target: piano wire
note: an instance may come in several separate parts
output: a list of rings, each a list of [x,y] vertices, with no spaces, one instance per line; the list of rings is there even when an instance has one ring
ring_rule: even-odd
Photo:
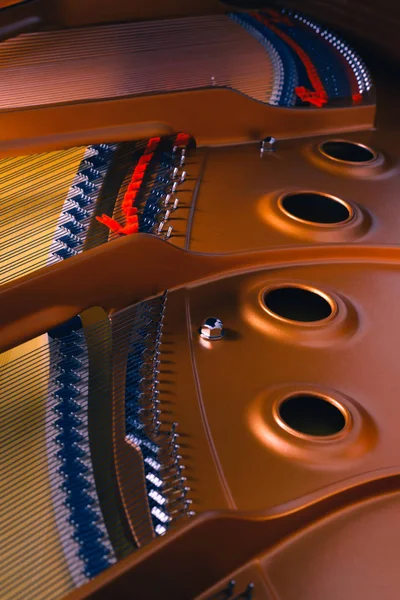
[[[88,147],[82,146],[78,147],[73,147],[63,151],[59,151],[0,160],[0,193],[6,197],[0,201],[2,207],[10,205],[10,209],[6,213],[15,209],[15,204],[16,188],[20,187],[22,195],[31,196],[37,190],[42,190],[43,186],[57,189],[60,185],[60,174],[66,171],[72,166],[77,165],[77,171],[82,162],[90,163],[92,158],[96,157],[87,153]],[[47,192],[43,189],[39,197]],[[31,202],[36,202],[36,195]],[[58,170],[54,174],[54,166]],[[74,172],[72,182],[76,175]],[[6,186],[8,179],[10,183]],[[64,177],[69,178],[69,174]]]
[[[31,374],[35,373],[37,378],[40,363],[35,362],[30,369],[24,369],[24,374],[22,377],[20,372],[21,366],[16,367],[16,374],[18,378],[18,383],[25,382],[24,385],[29,390]],[[13,397],[14,379],[7,377],[7,386],[2,386],[1,398],[6,401],[8,396]],[[54,375],[54,379],[63,374],[53,369],[56,364],[54,361],[47,370],[42,375],[45,380],[50,375]],[[91,352],[95,351],[96,347],[103,347],[104,339],[110,335],[109,329],[105,334],[104,338],[99,340],[97,344],[91,345]],[[49,395],[61,386],[60,384],[53,380],[48,390]],[[88,368],[90,359],[87,354],[80,362],[82,367]],[[12,415],[15,411],[15,405],[10,403],[10,407],[3,412],[5,417],[9,411]],[[93,374],[91,380],[93,386],[96,382],[97,374]],[[16,441],[15,432],[16,434],[15,428],[12,433],[14,441]],[[142,362],[142,357],[138,357],[137,362],[138,363]],[[118,330],[115,328],[114,336],[118,335]],[[48,355],[44,356],[46,363],[48,363]],[[120,370],[116,369],[113,373],[118,374]],[[9,393],[5,393],[6,388],[10,388]],[[54,341],[53,342],[55,351],[57,348]],[[124,323],[124,327],[130,324],[128,323]],[[2,369],[3,370],[7,369],[7,365]],[[21,358],[25,359],[27,355],[26,355]],[[29,356],[27,357],[31,359],[33,357]],[[50,373],[52,369],[54,373]]]
[[[0,64],[7,68],[7,61],[11,59],[13,68],[35,64],[67,62],[71,59],[86,57],[111,56],[120,56],[121,52],[143,53],[158,48],[188,50],[197,46],[208,47],[210,37],[213,41],[232,42],[237,41],[238,37],[242,33],[226,15],[210,17],[172,19],[142,23],[135,23],[88,27],[84,29],[74,29],[24,35],[3,42],[0,54]],[[53,52],[56,46],[57,52]]]
[[[65,505],[65,495],[59,492],[56,496],[56,500],[52,502],[51,509],[56,511],[63,508]],[[22,519],[19,524],[11,523],[10,531],[12,531],[13,536],[20,532],[29,533],[29,530]],[[48,504],[45,497],[41,505],[35,504],[34,510],[30,512],[30,516],[33,517],[37,516],[39,518]],[[127,505],[128,511],[132,513],[136,508],[141,506],[140,501],[138,500],[133,500]],[[140,534],[143,526],[149,522],[147,517],[140,522],[136,521],[136,525],[135,530]],[[31,529],[36,529],[40,527],[40,522],[37,522]],[[48,486],[43,486],[45,493],[48,493]],[[8,563],[6,560],[2,565],[3,567],[7,567]],[[58,526],[58,527],[61,534],[63,529]],[[36,496],[37,498],[37,485],[35,488]],[[3,535],[8,532],[3,530]],[[66,525],[63,530],[68,529]],[[32,549],[33,553],[35,550],[33,547]],[[12,556],[9,561],[12,562]],[[161,504],[159,508],[163,508]],[[117,460],[117,466],[119,464]],[[172,503],[176,505],[176,502]],[[13,508],[19,508],[17,506]],[[171,503],[170,501],[167,505]],[[54,492],[53,497],[54,499]]]
[[[204,26],[207,25],[207,31],[215,30],[223,34],[227,38],[235,38],[235,29],[226,29],[227,17],[223,15],[216,15],[212,16],[204,16],[132,23],[124,23],[106,26],[98,25],[87,27],[83,30],[78,28],[68,30],[50,31],[45,34],[39,32],[21,36],[17,39],[9,39],[4,46],[2,54],[6,58],[11,58],[16,65],[19,59],[22,64],[30,64],[35,61],[37,55],[27,52],[33,42],[38,51],[48,48],[48,54],[40,56],[40,63],[45,59],[56,61],[69,58],[71,49],[79,56],[82,51],[77,43],[82,41],[82,37],[87,41],[93,56],[97,56],[99,50],[104,50],[104,46],[109,42],[114,41],[117,45],[116,50],[118,54],[122,41],[137,51],[141,51],[154,47],[154,39],[150,34],[158,33],[160,45],[164,44],[168,41],[175,47],[186,47],[187,42],[194,43],[194,39],[198,39],[198,43],[207,44],[207,38],[204,34]],[[54,46],[59,44],[60,40],[64,42],[60,46],[56,59],[53,50]],[[197,25],[197,29],[189,28],[188,24]],[[163,31],[168,33],[168,39],[162,36]],[[197,33],[198,38],[194,38]]]
[[[54,183],[50,179],[45,182],[46,188],[38,194],[34,186],[29,185],[30,189],[20,194],[21,196],[25,196],[29,195],[31,199],[27,204],[22,207],[17,219],[22,219],[26,213],[26,205],[29,209],[26,215],[35,214],[38,209],[45,208],[52,205],[56,200],[57,196],[61,196],[60,200],[74,187],[79,188],[80,182],[74,183],[75,176],[73,174],[71,183],[65,193],[60,184],[60,174],[54,175]],[[2,227],[11,223],[11,226],[16,219],[15,214],[16,197],[10,198],[10,209],[6,207],[5,203],[0,201],[0,207],[1,211],[0,215]],[[44,186],[43,181],[37,183],[37,189],[41,190]],[[5,219],[1,217],[10,213],[15,213]],[[69,183],[70,177],[65,176]],[[56,212],[57,207],[53,208]],[[49,194],[54,194],[49,197]],[[73,197],[71,193],[71,198]]]
[[[3,284],[17,277],[21,277],[40,268],[44,259],[49,254],[50,247],[47,252],[42,255],[38,254],[37,256],[30,254],[26,258],[22,259],[19,252],[16,256],[18,257],[18,266],[20,267],[28,264],[24,269],[18,269],[18,275],[16,276],[12,274],[8,277],[2,279],[1,283]],[[46,265],[54,264],[60,260],[55,257],[53,258],[49,257]],[[96,236],[92,237],[92,243],[96,244],[96,240],[103,240],[101,233]],[[6,268],[0,269],[0,274],[10,271],[10,265]],[[24,248],[24,250],[26,253],[29,249]],[[47,241],[52,241],[53,237]],[[32,257],[33,256],[35,260],[33,262]]]
[[[208,69],[201,80],[195,79],[192,74],[199,71],[199,65],[195,63],[187,66],[176,59],[171,61],[171,65],[161,74],[152,68],[140,69],[131,67],[122,73],[126,78],[130,77],[137,82],[134,89],[126,91],[126,87],[113,85],[112,89],[102,89],[101,99],[106,100],[118,96],[127,96],[143,94],[179,91],[209,87],[213,86],[211,76],[216,82],[216,87],[231,89],[265,103],[271,96],[275,81],[268,82],[260,77],[260,68],[249,68],[248,64],[251,60],[251,56],[247,57],[242,53],[243,64],[241,69],[246,70],[246,74],[236,73],[234,78],[222,78],[219,74],[219,61],[215,59],[211,68]],[[79,85],[76,81],[74,87],[75,93],[72,93],[66,83],[57,82],[52,91],[52,105],[65,102],[65,96],[69,93],[68,102],[82,100],[82,95],[79,91]],[[87,76],[87,70],[93,70],[93,66],[88,63],[81,65],[82,71],[85,71],[85,77],[82,73],[82,82],[89,90],[96,90],[95,85],[98,81],[98,75]],[[30,102],[39,105],[44,105],[43,98],[43,87],[38,85],[37,91],[31,88],[29,96]],[[179,82],[172,83],[168,69],[176,68],[181,76]],[[2,94],[0,98],[0,107],[7,102],[12,101],[13,95]],[[99,95],[87,92],[84,97],[90,99],[97,99]],[[148,79],[157,82],[151,85],[145,81]],[[255,79],[259,78],[257,85],[251,78]],[[44,76],[42,67],[40,76]],[[8,86],[12,89],[12,84],[8,82]],[[241,63],[236,63],[237,70]],[[109,69],[114,68],[110,64]]]
[[[53,456],[53,463],[55,459],[54,458]],[[47,459],[46,462],[48,462]],[[131,506],[131,508],[132,508],[132,507]]]
[[[3,259],[9,262],[12,257],[18,257],[18,277],[34,270],[37,265],[43,261],[44,248],[42,248],[35,255],[30,252],[30,250],[37,246],[38,241],[43,247],[47,242],[52,243],[56,227],[62,225],[60,219],[54,229],[54,233],[49,230],[48,223],[44,223],[35,228],[23,237],[16,241],[14,248],[3,255]],[[18,237],[18,231],[26,229],[26,224],[22,223],[19,226],[13,227],[11,234]],[[92,238],[92,244],[96,245],[98,241],[103,241],[103,234],[99,234]],[[10,268],[9,263],[0,269],[0,274],[9,272]],[[81,221],[82,225],[87,226],[93,218],[93,216]],[[40,205],[41,211],[45,205],[54,203],[53,199],[51,199]],[[48,265],[58,261],[57,257],[47,259]],[[3,279],[3,283],[15,277],[14,272],[8,277]],[[43,230],[47,232],[45,236],[41,236],[40,240],[35,240]],[[144,195],[150,191],[150,185],[141,193]],[[153,183],[153,190],[159,187],[154,181]],[[46,219],[53,215],[48,211],[46,214]],[[21,257],[28,252],[30,253],[24,258]],[[59,209],[55,209],[54,213],[59,212]],[[65,216],[65,220],[68,221],[68,216]]]
[[[24,376],[19,379],[18,382],[20,384],[26,381],[26,387],[29,391],[30,378],[34,372],[36,375],[36,379],[41,376],[37,375],[39,367],[43,365],[38,365],[30,371],[25,371]],[[8,413],[13,414],[16,410],[15,405],[10,403],[10,407],[2,411],[3,416],[6,416]],[[5,401],[11,398],[15,398],[11,390],[11,394],[7,394],[1,393],[1,399]],[[56,383],[53,384],[54,389],[49,388],[49,395],[61,386]],[[81,366],[84,367],[89,367],[89,358],[87,357],[85,361],[82,361]],[[13,438],[15,442],[17,439],[15,436],[16,431],[20,430],[18,428],[13,430]],[[93,385],[96,381],[96,375],[93,374],[93,377],[91,377],[91,384],[93,381]],[[118,374],[118,369],[114,370],[114,374]],[[52,374],[46,371],[46,372],[47,377]],[[62,374],[60,373],[54,373],[55,376]],[[34,403],[34,400],[31,400],[32,404]],[[24,405],[26,408],[27,406],[25,403]],[[137,360],[140,362],[140,359]]]
[[[0,62],[12,58],[14,75],[5,68],[4,77],[15,76],[23,69],[28,69],[24,78],[24,97],[17,93],[18,80],[5,84],[1,102],[4,108],[26,104],[25,96],[30,95],[30,103],[64,102],[85,97],[112,97],[168,89],[187,89],[211,85],[211,77],[215,77],[216,85],[236,88],[245,86],[244,92],[266,102],[271,95],[274,79],[274,60],[262,45],[239,25],[224,15],[214,17],[205,17],[153,22],[143,28],[141,24],[119,25],[23,36],[15,43],[6,42],[0,54]],[[159,68],[159,61],[153,58],[161,51],[164,61],[171,65],[169,69]],[[34,74],[34,59],[40,67],[40,77],[35,76],[29,83],[29,73]],[[54,79],[46,85],[46,75],[63,76],[54,86]],[[40,46],[42,37],[50,36],[46,45]],[[24,53],[22,60],[18,64],[18,53]],[[106,69],[112,72],[113,78],[107,77]],[[131,62],[137,58],[137,67]],[[40,53],[45,46],[47,51]]]
[[[21,157],[14,157],[11,159],[0,159],[0,170],[1,180],[0,189],[10,190],[15,196],[15,191],[16,184],[15,179],[19,180],[34,173],[35,177],[39,184],[43,183],[44,178],[46,182],[54,180],[57,185],[58,177],[50,170],[54,165],[63,168],[76,164],[77,158],[85,151],[85,147],[72,147],[67,150],[51,152],[40,154],[34,154]],[[8,179],[11,180],[8,186],[5,185]],[[51,172],[46,177],[46,171]],[[7,167],[7,162],[12,163]],[[14,201],[14,196],[9,200]],[[33,182],[29,182],[30,188]]]
[[[54,183],[55,187],[59,187],[59,175],[54,175],[52,171],[47,175],[42,171],[49,172],[53,164],[60,165],[60,168],[65,169],[77,163],[79,167],[80,163],[84,161],[91,162],[91,160],[97,158],[95,154],[91,155],[87,153],[89,146],[80,146],[76,147],[72,147],[66,150],[49,152],[38,154],[27,155],[22,157],[5,158],[0,160],[0,190],[2,190],[8,178],[11,181],[5,189],[12,192],[10,199],[11,209],[14,209],[15,199],[15,193],[16,181],[22,180],[27,176],[32,177],[32,170],[34,173],[34,188],[43,188],[43,179],[46,184]],[[140,152],[145,146],[148,140],[138,140],[130,153],[133,157],[136,152]],[[32,178],[22,190],[25,194],[29,195],[32,189]],[[82,158],[78,164],[75,153],[81,154],[84,153]],[[7,204],[2,199],[1,204]],[[125,145],[122,142],[120,146]]]
[[[13,369],[19,382],[21,381],[21,376],[19,372],[21,365],[25,360],[33,363],[28,370],[28,374],[31,369],[35,373],[38,367],[39,361],[43,360],[42,355],[47,360],[46,352],[52,349],[50,345],[57,350],[57,341],[51,341],[48,343],[44,344],[38,349],[28,353],[9,363],[0,367],[0,385],[1,383],[2,371],[11,368]],[[92,343],[90,347],[92,351],[100,347],[100,349],[111,334],[111,325],[114,319],[110,319],[105,319],[88,327],[78,330],[83,332],[85,336],[103,334],[96,343]],[[124,320],[123,324],[113,327],[113,337],[117,337],[121,330],[132,327],[137,321],[137,317],[131,316]],[[14,378],[10,378],[10,374],[7,374],[7,384],[1,388],[1,394],[4,398],[4,390],[8,387],[12,388],[15,382]],[[80,362],[89,360],[87,356]],[[119,316],[123,311],[117,313]]]

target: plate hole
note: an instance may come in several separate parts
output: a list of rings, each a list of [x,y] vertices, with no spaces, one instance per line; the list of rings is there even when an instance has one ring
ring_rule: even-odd
[[[329,317],[332,313],[332,306],[323,296],[316,292],[302,287],[292,286],[287,286],[278,288],[265,292],[263,299],[265,305],[270,311],[283,318],[294,321],[303,322],[311,322],[320,321]]]
[[[329,140],[322,143],[320,147],[323,153],[330,158],[339,161],[347,163],[367,163],[373,161],[376,157],[376,153],[371,149],[364,145],[349,141],[339,140]]]
[[[290,215],[301,220],[313,223],[322,224],[337,224],[345,222],[350,218],[351,213],[348,207],[338,199],[331,196],[320,193],[312,192],[301,192],[299,193],[289,194],[284,197],[281,202],[283,209]]]
[[[279,415],[282,421],[291,429],[299,433],[312,436],[322,437],[335,435],[344,429],[346,422],[343,412],[334,404],[323,397],[316,395],[309,395],[303,394],[290,397],[283,401],[279,408]]]

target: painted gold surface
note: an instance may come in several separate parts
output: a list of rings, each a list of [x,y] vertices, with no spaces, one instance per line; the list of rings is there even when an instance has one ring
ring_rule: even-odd
[[[399,217],[396,202],[399,179],[399,158],[395,119],[386,121],[386,128],[370,129],[371,121],[354,112],[343,122],[300,120],[292,112],[286,121],[243,113],[243,121],[233,122],[217,111],[210,123],[205,110],[197,120],[182,118],[176,105],[170,110],[168,123],[194,123],[204,143],[231,143],[256,140],[274,125],[282,138],[277,153],[260,160],[257,145],[202,149],[198,156],[204,158],[194,217],[184,246],[198,252],[229,254],[225,256],[185,255],[158,240],[156,246],[140,237],[135,241],[123,240],[20,283],[19,296],[7,287],[0,296],[4,325],[18,323],[7,342],[40,324],[45,328],[98,301],[111,310],[170,287],[182,288],[171,292],[166,324],[161,398],[172,419],[179,418],[185,433],[183,445],[197,518],[120,563],[68,598],[129,597],[134,589],[140,599],[207,597],[234,576],[244,588],[250,577],[257,585],[256,599],[308,600],[315,595],[334,600],[343,597],[391,600],[399,585],[397,562],[399,473],[398,468],[398,298],[400,290]],[[138,124],[129,120],[133,102],[94,107],[88,122],[89,107],[65,107],[41,112],[36,124],[31,114],[6,115],[3,151],[9,152],[13,141],[12,126],[17,124],[21,134],[20,147],[59,147],[67,141],[118,133],[122,138],[138,132],[151,110],[135,114]],[[289,395],[300,392],[320,394],[344,406],[348,426],[334,439],[316,440],[294,435],[276,421],[276,407]],[[263,309],[258,298],[266,287],[294,283],[320,290],[334,300],[337,311],[330,320],[314,326],[280,321]],[[306,188],[335,195],[354,208],[354,219],[344,226],[328,228],[294,222],[278,211],[280,194]],[[336,165],[318,152],[318,144],[335,130],[349,130],[344,136],[377,149],[377,161],[366,166]],[[197,333],[201,321],[212,314],[222,318],[228,335],[214,345],[201,343]],[[139,131],[167,130],[173,126],[160,120]],[[32,304],[23,307],[20,291],[32,294]],[[127,112],[115,115],[108,109],[122,107]]]
[[[276,151],[260,157],[258,144],[212,148],[205,149],[206,163],[198,196],[191,231],[190,249],[197,252],[218,253],[246,251],[270,247],[309,245],[320,243],[397,243],[400,217],[393,208],[393,199],[396,195],[400,180],[400,173],[397,144],[385,129],[346,134],[345,139],[366,143],[381,152],[381,159],[375,164],[340,165],[335,161],[325,159],[318,150],[318,145],[332,136],[303,139],[279,140]],[[334,196],[350,207],[354,217],[344,224],[324,224],[301,222],[283,211],[281,205],[282,195],[305,191],[316,192]]]
[[[25,0],[0,0],[0,9],[3,8],[4,8],[18,4],[22,3]]]
[[[357,265],[352,261],[350,251],[348,259],[339,265],[288,266],[284,269],[274,269],[251,275],[234,277],[193,289],[190,293],[191,327],[197,372],[201,387],[207,424],[223,474],[238,510],[260,510],[287,503],[298,497],[362,472],[370,472],[391,466],[397,459],[396,443],[397,429],[393,419],[397,403],[398,373],[396,353],[388,351],[396,337],[395,330],[398,326],[396,292],[400,282],[398,266]],[[279,322],[274,331],[267,327],[263,330],[246,315],[247,289],[255,287],[261,293],[267,286],[284,285],[293,282],[329,292],[345,299],[353,309],[347,317],[353,320],[350,330],[337,329],[331,335],[329,321],[320,321],[316,332],[314,323]],[[304,393],[308,390],[330,397],[342,403],[357,425],[342,434],[337,441],[300,439],[281,428],[273,417],[273,405],[290,394]],[[202,321],[211,313],[221,319],[231,337],[205,347],[196,332]],[[374,359],[365,370],[366,357],[374,355]],[[338,318],[342,317],[343,305],[339,305]],[[258,317],[267,321],[268,316],[265,312]]]
[[[375,105],[363,105],[358,107],[319,109],[286,108],[265,105],[232,90],[213,88],[169,93],[108,100],[4,111],[0,111],[0,156],[8,156],[19,153],[48,151],[68,146],[110,141],[117,141],[137,139],[183,131],[191,132],[199,145],[241,144],[245,142],[258,141],[269,134],[279,138],[296,138],[327,134],[341,135],[345,132],[365,130],[372,127],[376,111]]]

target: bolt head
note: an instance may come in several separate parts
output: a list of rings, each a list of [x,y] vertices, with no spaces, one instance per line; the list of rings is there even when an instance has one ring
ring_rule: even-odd
[[[275,138],[271,136],[268,136],[261,141],[261,150],[262,152],[267,151],[275,151],[277,142]]]
[[[224,333],[223,330],[223,324],[221,320],[217,318],[207,318],[203,323],[200,329],[199,333],[202,338],[211,341],[218,340],[222,338]]]

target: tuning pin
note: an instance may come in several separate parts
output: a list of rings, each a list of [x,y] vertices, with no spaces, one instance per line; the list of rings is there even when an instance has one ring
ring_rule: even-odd
[[[175,443],[179,436],[179,434],[177,431],[178,424],[177,422],[173,422],[170,429],[168,433],[169,439],[169,444],[172,445]]]
[[[170,447],[174,447],[176,445],[175,442],[178,437],[178,434],[174,434],[172,438],[166,443],[167,448]]]
[[[234,579],[230,580],[227,586],[224,591],[224,594],[225,598],[231,598],[234,593],[236,585],[236,583]]]
[[[164,454],[172,458],[173,457],[177,454],[177,448],[168,446],[164,446],[163,449]]]
[[[171,214],[171,210],[167,210],[165,213],[164,217],[164,221],[167,221],[169,218]]]
[[[179,437],[179,433],[175,430],[177,429],[172,427],[171,428],[168,434],[169,438],[169,444],[174,444],[178,438]]]
[[[180,182],[184,183],[183,182],[185,181],[186,177],[186,171],[183,171],[180,178]]]
[[[163,203],[164,207],[167,207],[168,206],[171,199],[171,194],[167,194],[165,198]]]
[[[172,211],[176,210],[179,204],[179,200],[180,199],[176,198],[172,206],[171,211]]]
[[[171,456],[173,455],[177,455],[178,450],[179,452],[180,446],[179,444],[175,444],[171,447],[170,448],[170,452],[169,452]]]
[[[172,505],[169,505],[169,509],[168,511],[170,515],[180,514],[178,513],[188,514],[188,508],[189,504],[193,501],[185,500],[182,505],[182,503],[180,499],[179,498],[174,501]]]
[[[174,180],[178,175],[179,170],[178,167],[175,167],[173,170],[172,177]]]
[[[171,237],[173,229],[173,226],[170,226],[167,231],[167,232],[164,237],[164,240],[168,240]]]
[[[254,584],[253,582],[249,583],[245,591],[242,595],[243,600],[250,600],[253,598]]]
[[[161,221],[158,226],[157,231],[157,235],[160,235],[162,232],[165,222],[163,221]]]
[[[190,490],[190,487],[188,486],[181,486],[179,483],[176,487],[171,493],[174,492],[172,493],[178,494],[180,499],[185,499],[187,494]]]
[[[190,512],[178,514],[174,516],[174,522],[178,521],[180,518],[187,517],[192,517],[196,515],[195,511],[188,511]]]
[[[157,383],[153,384],[150,386],[151,392],[153,395],[153,396],[152,400],[155,401],[155,399],[159,397],[160,391],[155,387],[157,386],[159,382],[155,382]]]
[[[175,193],[177,189],[178,183],[179,182],[174,182],[171,189],[171,193]]]
[[[168,503],[171,510],[177,508],[179,506],[180,510],[185,509],[186,510],[191,503],[192,505],[192,500],[189,501],[179,490],[177,490],[178,494],[173,497],[168,499]]]
[[[153,422],[154,434],[157,435],[158,435],[161,425],[162,424],[160,420]]]

